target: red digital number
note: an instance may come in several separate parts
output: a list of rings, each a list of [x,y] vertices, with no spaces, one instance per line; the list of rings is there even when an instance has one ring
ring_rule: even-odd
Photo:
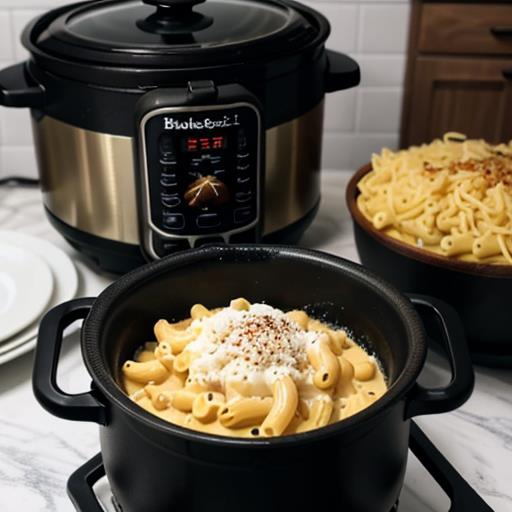
[[[224,136],[215,136],[211,137],[187,137],[185,147],[188,152],[192,152],[208,150],[213,150],[224,149],[226,140]]]
[[[211,143],[210,138],[204,137],[199,139],[201,150],[207,150],[211,148]]]
[[[212,139],[212,148],[215,149],[222,149],[224,146],[224,137],[222,136],[214,136]]]
[[[189,137],[187,140],[187,151],[197,151],[198,147],[198,139],[196,138]]]

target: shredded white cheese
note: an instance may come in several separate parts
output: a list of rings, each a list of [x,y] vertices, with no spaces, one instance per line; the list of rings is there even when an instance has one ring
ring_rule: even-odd
[[[196,325],[200,325],[202,330],[197,339],[189,344],[185,350],[190,352],[194,357],[189,369],[189,380],[203,383],[224,390],[229,383],[239,383],[249,385],[255,391],[270,393],[272,385],[279,376],[288,375],[297,383],[304,382],[311,376],[311,370],[306,353],[307,344],[318,338],[321,333],[303,330],[297,323],[290,319],[280,310],[264,304],[252,304],[248,311],[241,311],[226,307],[209,317],[205,317],[194,321]]]

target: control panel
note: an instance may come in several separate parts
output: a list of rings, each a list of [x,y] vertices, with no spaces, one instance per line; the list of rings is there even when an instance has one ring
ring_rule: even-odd
[[[238,103],[216,107],[173,107],[157,109],[144,117],[142,128],[146,197],[147,221],[152,241],[157,237],[171,240],[171,245],[180,239],[189,241],[193,247],[199,239],[220,236],[227,242],[231,235],[250,229],[259,221],[259,171],[260,117],[257,109],[250,104]]]

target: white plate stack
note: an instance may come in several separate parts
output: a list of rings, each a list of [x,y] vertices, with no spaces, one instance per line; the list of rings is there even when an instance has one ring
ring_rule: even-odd
[[[78,276],[75,266],[69,257],[62,250],[45,240],[17,232],[0,230],[0,365],[33,349],[36,345],[39,322],[44,314],[50,309],[59,304],[75,297],[78,289]]]

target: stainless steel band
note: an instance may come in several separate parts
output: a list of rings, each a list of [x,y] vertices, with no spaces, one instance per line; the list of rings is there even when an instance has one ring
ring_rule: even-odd
[[[72,227],[103,238],[133,244],[140,244],[134,176],[133,138],[118,136],[81,129],[47,116],[32,123],[45,206],[58,218]],[[319,198],[323,110],[323,101],[304,115],[266,131],[266,164],[265,179],[264,234],[268,234],[283,228],[303,217],[314,207]]]

